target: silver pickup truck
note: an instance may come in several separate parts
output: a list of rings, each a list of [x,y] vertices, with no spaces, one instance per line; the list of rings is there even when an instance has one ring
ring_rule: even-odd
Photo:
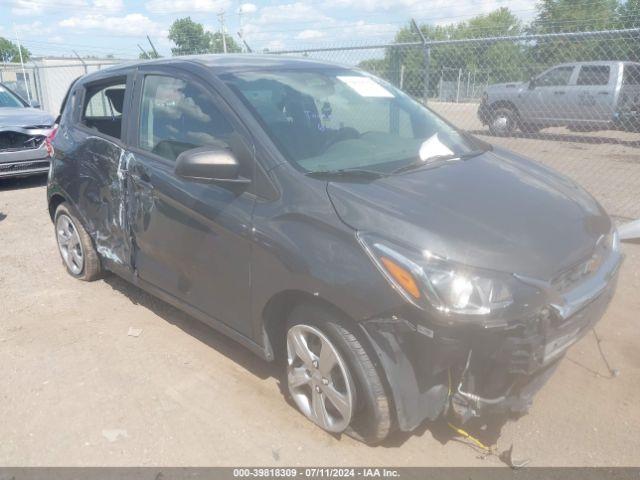
[[[546,127],[561,126],[577,129],[637,129],[640,124],[640,63],[616,61],[599,61],[568,63],[555,66],[526,82],[489,85],[484,93],[477,114],[484,125],[488,125],[490,132],[495,135],[510,135],[517,128],[524,132],[534,133]]]

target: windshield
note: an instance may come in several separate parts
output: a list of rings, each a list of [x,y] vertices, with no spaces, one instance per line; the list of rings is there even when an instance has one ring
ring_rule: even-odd
[[[480,148],[433,113],[397,89],[385,82],[360,71],[339,68],[333,69],[304,69],[232,73],[223,75],[222,79],[235,91],[254,112],[268,133],[288,160],[308,172],[318,172],[363,169],[382,172],[391,172],[405,165],[428,159],[462,156]]]
[[[0,85],[0,108],[5,107],[24,107],[24,105],[14,94],[4,87]]]

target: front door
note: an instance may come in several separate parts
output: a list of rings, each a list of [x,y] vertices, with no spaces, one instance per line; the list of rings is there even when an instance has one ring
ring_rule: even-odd
[[[563,65],[551,69],[545,72],[536,78],[532,87],[522,92],[520,109],[521,117],[526,121],[532,121],[551,124],[558,123],[563,123],[567,117],[566,112],[568,104],[569,94],[569,85],[575,66]]]
[[[195,78],[177,71],[151,68],[140,71],[136,79],[137,131],[129,173],[134,191],[130,214],[135,245],[134,263],[139,278],[175,297],[190,306],[248,336],[252,333],[250,321],[250,297],[251,219],[255,196],[246,191],[246,187],[211,183],[200,183],[181,178],[174,173],[176,157],[185,150],[212,144],[227,143],[240,163],[243,176],[251,178],[253,166],[249,137],[232,114],[208,86]]]

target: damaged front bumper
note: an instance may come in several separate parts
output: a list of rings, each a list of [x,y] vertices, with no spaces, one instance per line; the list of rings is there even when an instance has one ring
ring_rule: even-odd
[[[51,133],[51,128],[29,128],[13,127],[0,129],[0,178],[6,177],[23,176],[45,173],[49,170],[51,153],[50,147],[47,143],[47,136]]]
[[[426,322],[413,312],[409,311],[383,318],[375,318],[362,322],[362,327],[377,354],[379,366],[387,378],[395,406],[399,429],[405,431],[413,430],[425,420],[434,420],[443,414],[451,412],[462,423],[474,417],[496,414],[521,414],[527,411],[535,394],[550,378],[567,349],[589,331],[605,312],[615,290],[618,269],[623,257],[616,251],[590,279],[572,290],[537,307],[535,314],[500,328],[449,328]]]

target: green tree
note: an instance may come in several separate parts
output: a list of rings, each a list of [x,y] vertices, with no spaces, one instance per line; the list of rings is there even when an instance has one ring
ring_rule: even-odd
[[[471,44],[467,43],[434,46],[430,47],[428,72],[429,80],[428,92],[430,96],[437,93],[440,81],[454,80],[463,74],[465,78],[492,82],[518,79],[524,75],[519,67],[525,63],[526,47],[512,42],[501,42],[479,41]],[[361,62],[360,67],[383,77],[397,85],[401,84],[404,90],[417,97],[422,97],[425,93],[425,80],[427,73],[425,66],[425,51],[421,48],[388,47],[383,59],[372,59]],[[442,26],[423,25],[419,27],[423,35],[430,40],[459,40],[473,38],[522,34],[523,26],[516,16],[507,8],[503,7],[484,15],[477,16],[466,22]],[[395,37],[395,43],[414,42],[420,39],[417,33],[410,25],[400,29]]]
[[[0,59],[3,63],[16,62],[20,62],[20,49],[22,52],[22,59],[26,62],[30,58],[30,54],[29,50],[22,46],[19,50],[17,45],[10,41],[0,36]]]
[[[224,53],[224,47],[223,38],[220,32],[213,33],[205,30],[203,25],[194,21],[189,17],[175,20],[170,28],[168,37],[176,46],[171,49],[173,56],[180,55],[212,53]],[[224,39],[226,43],[227,53],[233,53],[240,52],[241,49],[231,36],[225,34]]]
[[[541,0],[537,6],[537,14],[529,29],[531,33],[541,34],[550,33],[564,33],[582,31],[599,31],[615,28],[618,21],[618,0]],[[625,55],[624,44],[618,39],[604,38],[580,38],[560,37],[538,40],[532,48],[532,58],[537,70],[541,71],[550,66],[564,62],[623,59]]]
[[[211,35],[211,48],[210,53],[224,53],[224,46],[222,38],[222,34],[220,32],[216,32]],[[233,37],[227,34],[224,35],[226,45],[227,53],[238,53],[242,51],[240,46],[234,41]]]
[[[616,12],[617,18],[617,23],[619,28],[640,28],[640,0],[627,0],[619,4]]]

